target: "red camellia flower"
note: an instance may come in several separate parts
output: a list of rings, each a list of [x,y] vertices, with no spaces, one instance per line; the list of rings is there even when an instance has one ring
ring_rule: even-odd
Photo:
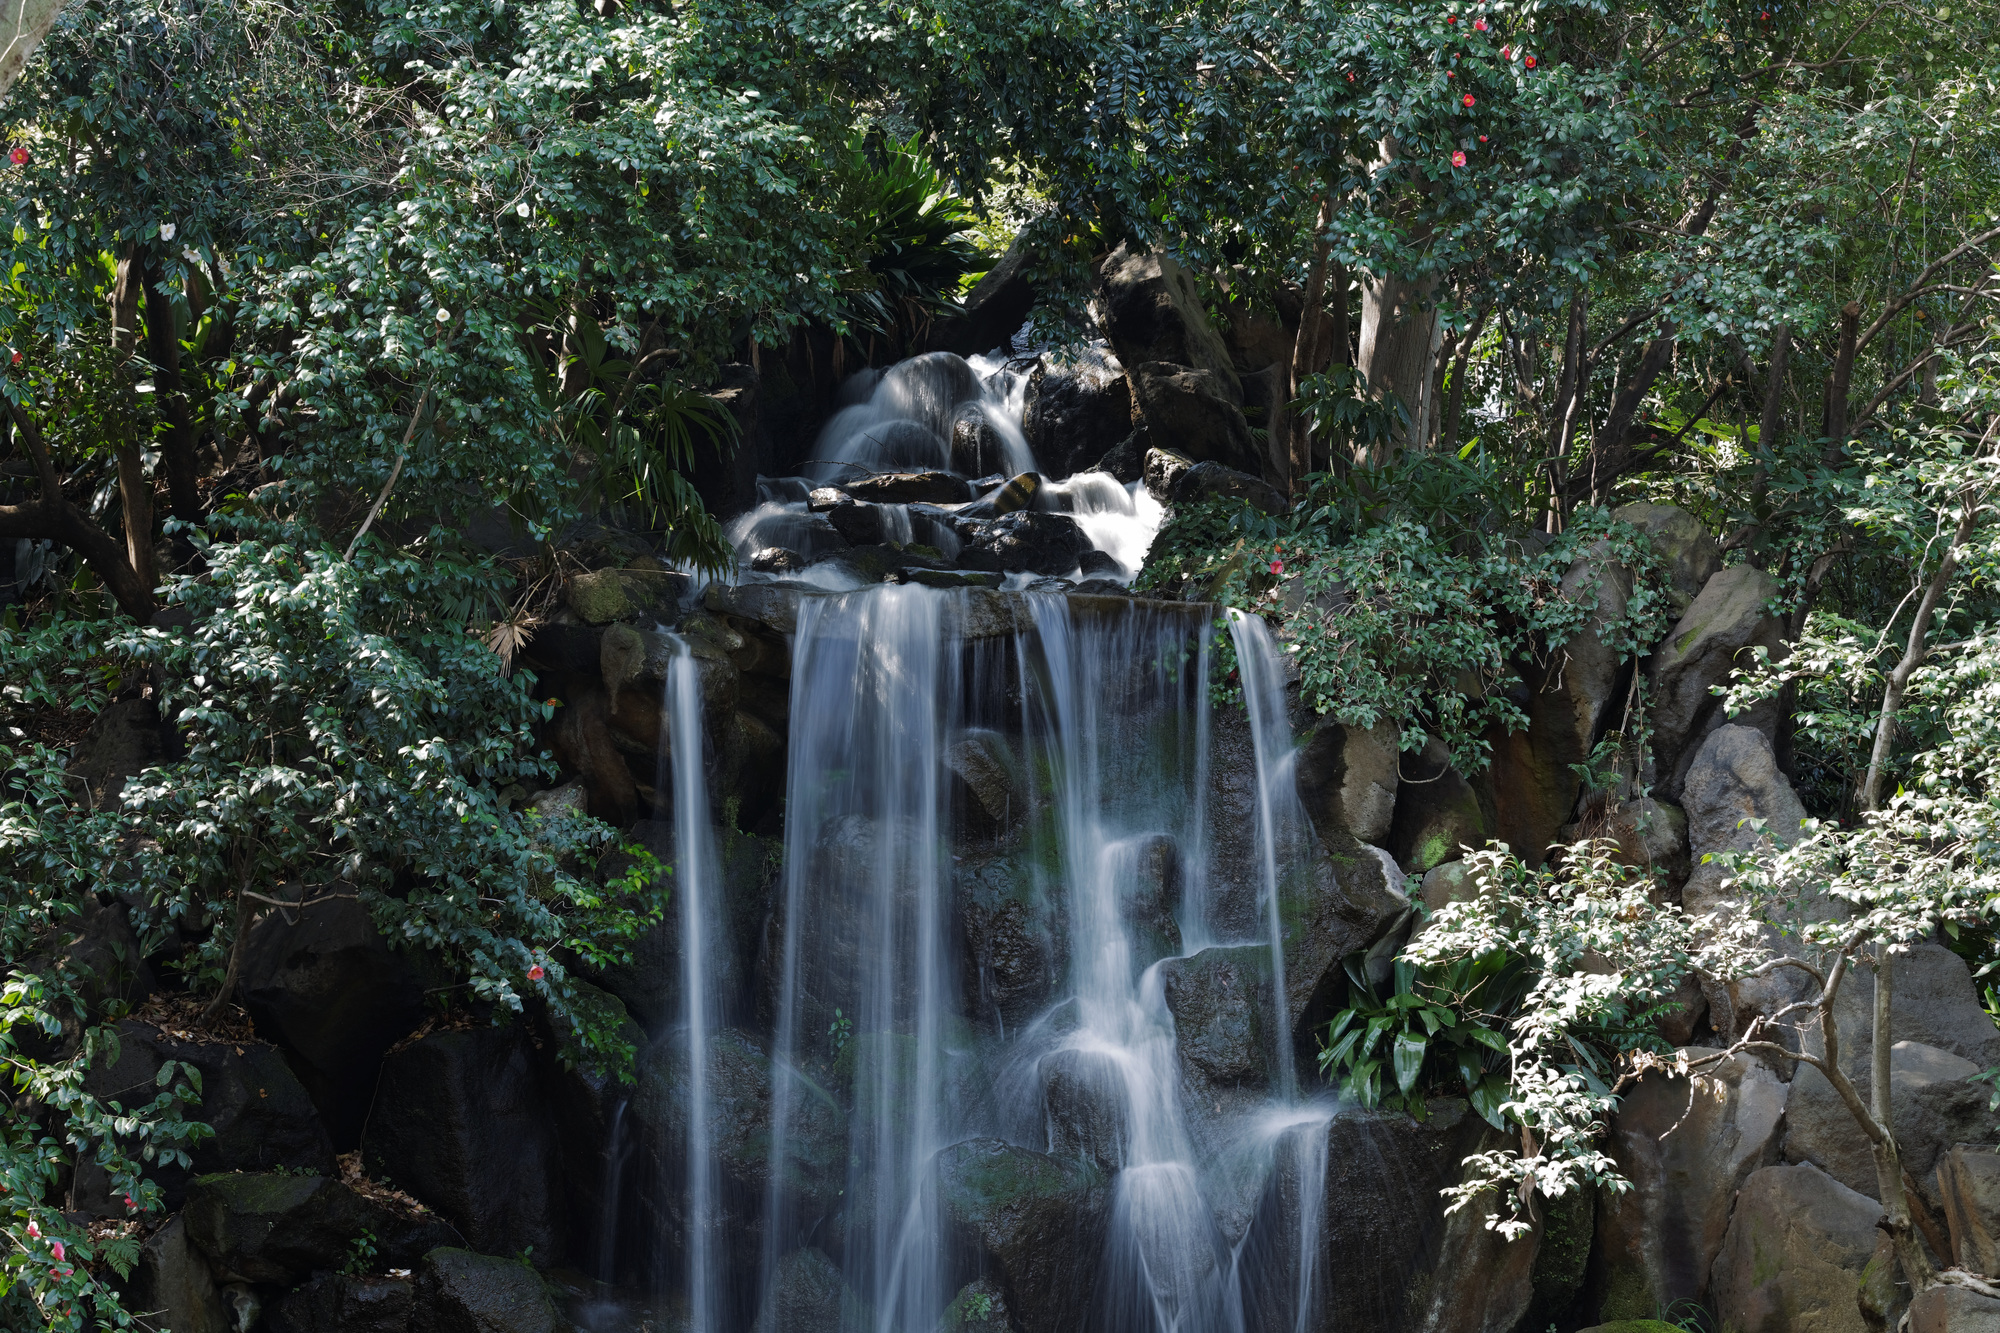
[[[1478,136],[1479,142],[1483,143],[1487,142],[1488,136],[1481,134],[1483,135]]]
[[[1503,58],[1510,59],[1512,58],[1511,46],[1507,45],[1503,45],[1500,52]]]
[[[1270,572],[1274,575],[1278,575],[1282,574],[1284,567],[1283,561],[1274,559],[1269,566]]]
[[[37,1222],[31,1218],[26,1227],[27,1235],[31,1238],[39,1238],[42,1234]]]
[[[11,364],[18,365],[22,363],[22,354],[16,350],[12,355],[11,360]]]
[[[545,973],[544,968],[538,964],[531,966],[527,973],[527,978],[531,981],[539,981],[544,977]]]
[[[1475,99],[1474,95],[1467,93],[1461,98],[1463,106],[1469,108],[1475,105]]]
[[[30,155],[27,149],[21,146],[16,146],[9,152],[9,160],[12,165],[19,166],[25,165],[29,161]]]
[[[125,1206],[130,1210],[134,1210],[137,1206],[132,1196],[128,1193],[124,1198]]]
[[[1454,167],[1464,167],[1467,162],[1466,154],[1462,151],[1455,151],[1452,155],[1451,162]]]
[[[1455,24],[1457,20],[1456,15],[1449,15],[1447,18],[1447,24]]]
[[[51,1251],[54,1259],[60,1262],[65,1256],[65,1247],[62,1241],[58,1240],[52,1243]]]
[[[1482,32],[1488,31],[1489,25],[1487,21],[1482,17],[1475,20],[1474,26],[1475,30]]]
[[[1447,70],[1445,76],[1449,79],[1455,78],[1455,71]]]
[[[1535,68],[1537,64],[1536,56],[1531,55],[1527,55],[1524,60],[1525,67],[1529,69]]]

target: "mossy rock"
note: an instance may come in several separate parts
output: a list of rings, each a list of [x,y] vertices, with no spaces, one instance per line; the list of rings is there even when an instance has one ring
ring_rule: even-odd
[[[686,576],[673,571],[636,569],[602,569],[570,578],[566,587],[566,599],[571,610],[587,624],[600,625],[644,615],[654,619],[671,619],[689,583]]]
[[[1580,1330],[1580,1333],[1684,1333],[1681,1326],[1654,1319],[1635,1319],[1603,1324]]]

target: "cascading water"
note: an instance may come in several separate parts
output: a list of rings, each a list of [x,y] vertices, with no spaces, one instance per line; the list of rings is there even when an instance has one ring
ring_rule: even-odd
[[[717,1174],[711,1139],[713,1108],[709,1084],[709,1041],[721,1007],[716,992],[717,969],[712,967],[720,875],[706,789],[700,668],[686,639],[674,635],[665,684],[675,831],[674,891],[680,926],[681,1039],[685,1042],[687,1077],[686,1129],[682,1176],[686,1192],[684,1278],[691,1329],[725,1329],[728,1281],[720,1263],[723,1247],[717,1234]]]
[[[855,587],[849,536],[866,527],[883,549],[949,551],[977,539],[1009,491],[1074,520],[1098,569],[1136,572],[1162,512],[1143,488],[1100,473],[997,487],[1035,463],[1019,428],[1023,377],[999,364],[930,357],[860,383],[794,479],[765,480],[767,502],[731,530],[744,557],[783,542],[788,557],[742,577],[802,587],[791,638],[782,867],[759,941],[755,1000],[720,993],[725,965],[723,879],[704,786],[701,673],[687,643],[674,639],[667,684],[679,930],[678,1109],[646,1114],[683,1128],[661,1179],[670,1300],[694,1333],[934,1333],[968,1299],[966,1191],[992,1186],[943,1174],[974,1141],[1070,1172],[1096,1211],[1050,1291],[1014,1295],[1058,1303],[1056,1325],[1112,1333],[1306,1333],[1323,1327],[1326,1279],[1321,1236],[1331,1100],[1301,1098],[1286,976],[1286,894],[1311,877],[1317,845],[1295,787],[1282,654],[1259,619],[1228,621],[1243,707],[1211,705],[1211,608],[1058,594],[1069,582],[1045,579],[1023,593],[922,586],[923,579]],[[896,469],[942,491],[991,467],[973,502],[874,503],[815,490]],[[1188,1008],[1206,995],[1236,1006],[1222,1027]],[[828,525],[827,505],[845,506],[846,537]]]

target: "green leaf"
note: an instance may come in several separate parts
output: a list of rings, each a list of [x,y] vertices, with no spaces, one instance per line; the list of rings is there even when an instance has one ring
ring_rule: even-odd
[[[1393,1063],[1398,1089],[1407,1096],[1415,1084],[1420,1073],[1428,1050],[1428,1042],[1424,1037],[1409,1033],[1398,1035],[1393,1048]]]

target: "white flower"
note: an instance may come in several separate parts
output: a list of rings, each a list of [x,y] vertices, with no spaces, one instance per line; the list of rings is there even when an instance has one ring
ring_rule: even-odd
[[[447,308],[440,306],[435,313],[435,317],[439,323],[444,323],[448,322],[452,319],[452,314]]]
[[[530,217],[531,209],[529,203],[524,200],[517,203],[515,210],[520,217],[525,218]]]
[[[170,221],[164,221],[159,224],[159,238],[163,241],[171,241],[178,230],[176,224]]]

